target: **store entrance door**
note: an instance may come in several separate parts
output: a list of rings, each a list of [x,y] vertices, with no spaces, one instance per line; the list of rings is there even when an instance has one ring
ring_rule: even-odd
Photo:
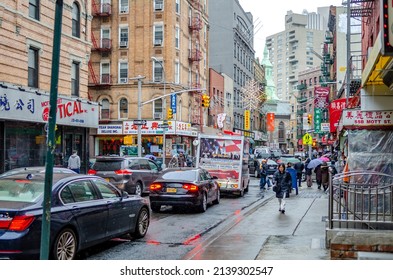
[[[83,134],[77,133],[65,133],[65,146],[66,162],[66,166],[68,166],[68,159],[72,154],[73,151],[76,150],[81,160],[81,173],[85,173],[84,166],[85,158],[84,154],[85,152],[83,148],[84,147],[83,142]]]

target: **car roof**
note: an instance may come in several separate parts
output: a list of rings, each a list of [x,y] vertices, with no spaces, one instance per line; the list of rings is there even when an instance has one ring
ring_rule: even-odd
[[[2,174],[0,174],[0,177],[13,175],[16,174],[28,174],[32,173],[36,174],[37,173],[41,173],[45,174],[46,170],[46,167],[44,166],[36,166],[32,167],[24,167],[12,169],[7,171]],[[58,173],[73,174],[77,174],[76,172],[70,169],[62,167],[53,167],[53,174]]]

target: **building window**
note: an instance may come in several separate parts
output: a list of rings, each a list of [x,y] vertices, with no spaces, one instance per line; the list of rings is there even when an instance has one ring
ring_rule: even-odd
[[[153,81],[156,82],[162,82],[163,80],[163,71],[162,62],[154,61],[153,62]]]
[[[177,14],[180,14],[180,10],[181,12],[180,7],[180,0],[176,0],[175,3],[175,10]]]
[[[120,4],[119,6],[120,10],[118,11],[122,14],[130,12],[129,11],[129,0],[120,0]]]
[[[162,46],[163,40],[163,25],[155,25],[154,27],[153,34],[153,42],[154,46]]]
[[[109,84],[110,82],[110,64],[108,63],[102,63],[101,66],[101,70],[100,83],[103,84]]]
[[[128,46],[128,27],[121,27],[119,30],[119,44],[121,48],[124,48]]]
[[[175,31],[175,48],[179,49],[180,47],[180,29],[177,25]]]
[[[284,122],[280,122],[279,124],[278,131],[278,137],[280,140],[285,138],[285,127]]]
[[[110,119],[110,104],[108,99],[103,99],[101,102],[101,119]]]
[[[79,97],[79,93],[80,75],[80,66],[79,62],[74,62],[72,63],[71,78],[71,95],[77,97]]]
[[[28,86],[31,87],[38,88],[38,82],[39,66],[38,64],[39,50],[35,48],[31,47],[30,46],[28,53]]]
[[[101,36],[100,47],[103,48],[111,48],[111,44],[110,31],[109,29],[101,29]]]
[[[72,36],[80,38],[80,13],[79,6],[74,1],[72,8]]]
[[[128,102],[126,98],[121,98],[119,102],[119,118],[123,119],[127,119],[128,117]]]
[[[119,83],[127,83],[128,81],[128,63],[126,62],[119,62]]]
[[[155,11],[159,11],[163,10],[163,0],[154,0],[154,9]]]
[[[40,1],[38,0],[29,0],[29,17],[37,20],[41,19],[39,17],[40,14],[39,13]]]
[[[162,99],[158,99],[154,101],[154,114],[153,118],[156,119],[161,119],[162,117],[163,108],[162,107]]]
[[[175,82],[176,84],[180,84],[180,64],[179,62],[175,62]]]

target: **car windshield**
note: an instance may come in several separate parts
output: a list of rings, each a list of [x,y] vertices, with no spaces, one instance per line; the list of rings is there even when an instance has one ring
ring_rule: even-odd
[[[162,175],[162,178],[168,180],[180,180],[195,181],[196,179],[197,172],[194,170],[188,170],[186,171],[174,171],[168,172]]]
[[[258,154],[257,158],[261,158],[266,159],[270,157],[270,154],[266,153],[262,153],[262,152]]]
[[[43,194],[44,190],[44,181],[34,181],[26,179],[2,179],[0,182],[0,201],[28,202],[33,202],[37,201],[39,197]]]
[[[92,169],[96,170],[97,171],[110,171],[121,170],[122,168],[122,161],[96,161],[93,166]]]

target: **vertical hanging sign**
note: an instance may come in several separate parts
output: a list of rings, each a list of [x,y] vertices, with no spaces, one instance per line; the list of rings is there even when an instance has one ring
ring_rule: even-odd
[[[172,94],[171,97],[171,105],[172,113],[175,114],[176,112],[177,103],[177,99],[176,94]]]
[[[267,131],[273,132],[275,128],[274,122],[275,124],[275,117],[274,113],[267,113]]]
[[[245,110],[244,113],[244,129],[246,130],[250,130],[250,110]]]

